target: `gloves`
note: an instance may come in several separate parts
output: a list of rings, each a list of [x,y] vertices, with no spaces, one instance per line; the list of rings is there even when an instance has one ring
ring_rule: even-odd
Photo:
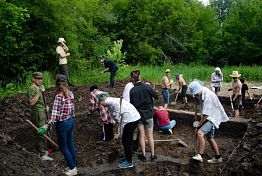
[[[39,128],[38,129],[37,133],[41,135],[43,135],[47,133],[48,124],[47,126],[47,124]]]
[[[102,72],[101,70],[101,74],[104,74],[105,73],[104,69]]]
[[[172,78],[169,83],[172,84],[174,82]]]
[[[194,121],[193,123],[193,127],[196,128],[197,128],[201,125],[199,121]]]

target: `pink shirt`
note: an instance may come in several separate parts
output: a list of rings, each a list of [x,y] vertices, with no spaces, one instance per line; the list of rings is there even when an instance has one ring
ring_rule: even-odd
[[[169,117],[169,113],[168,112],[164,110],[159,110],[161,111],[156,111],[155,114],[154,114],[157,119],[157,122],[160,127],[169,125],[170,123]]]

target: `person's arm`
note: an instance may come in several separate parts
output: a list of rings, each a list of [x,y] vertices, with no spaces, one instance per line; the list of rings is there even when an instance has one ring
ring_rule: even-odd
[[[148,85],[150,91],[152,96],[154,99],[158,99],[159,97],[155,90],[150,86]],[[131,100],[131,99],[130,98],[130,100]]]
[[[68,57],[66,56],[70,56],[70,53],[63,52],[64,49],[62,47],[58,47],[56,50],[57,54],[61,57],[59,58],[63,58],[61,59]]]
[[[42,93],[40,92],[41,90],[37,87],[32,88],[34,87],[30,88],[29,99],[29,104],[32,106],[36,104]]]
[[[208,116],[204,114],[203,115],[200,120],[200,125],[202,125],[206,120]]]
[[[91,114],[97,110],[98,106],[97,104],[98,104],[97,100],[96,99],[93,95],[90,95],[89,100],[89,108],[88,109],[90,113]]]
[[[62,98],[59,94],[55,96],[55,100],[54,101],[52,110],[51,114],[50,119],[49,121],[53,122],[57,122],[55,121],[60,117],[62,108]]]
[[[36,104],[38,100],[41,95],[40,91],[39,93],[38,91],[33,98],[29,100],[30,105],[32,106]]]

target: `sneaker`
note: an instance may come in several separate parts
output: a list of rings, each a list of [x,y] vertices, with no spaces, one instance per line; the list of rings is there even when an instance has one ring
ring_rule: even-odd
[[[77,168],[75,167],[74,169],[68,170],[65,172],[63,173],[68,176],[73,176],[77,175]]]
[[[222,163],[222,157],[221,157],[218,159],[217,160],[214,156],[212,159],[206,161],[209,163],[214,163],[212,164],[217,163]]]
[[[122,169],[129,168],[133,167],[133,163],[131,162],[129,162],[125,160],[125,161],[121,163],[117,166],[119,166],[119,168],[124,168]]]
[[[67,167],[63,170],[65,171],[69,171],[70,169],[71,168]],[[78,171],[76,167],[74,168]]]
[[[126,161],[125,158],[121,158],[119,161],[119,163],[122,163]]]
[[[53,161],[53,158],[50,157],[46,155],[44,155],[40,157],[42,159],[40,160],[47,161]]]
[[[140,161],[145,162],[146,161],[146,157],[142,154],[138,154],[137,156]]]
[[[151,156],[151,160],[152,162],[157,160],[157,156],[156,155],[152,155],[154,156]]]
[[[201,155],[199,154],[198,154],[193,157],[191,158],[198,161],[203,162],[203,159]]]
[[[170,134],[173,134],[172,129],[170,129],[168,130]]]

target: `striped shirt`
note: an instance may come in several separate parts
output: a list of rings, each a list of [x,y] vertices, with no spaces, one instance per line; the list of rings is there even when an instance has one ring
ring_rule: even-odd
[[[66,97],[62,94],[57,94],[55,97],[55,98],[54,102],[50,119],[53,122],[63,121],[68,119],[73,116],[74,116],[74,111],[75,107],[74,102],[74,96],[72,92],[69,92],[69,93],[68,97]]]

